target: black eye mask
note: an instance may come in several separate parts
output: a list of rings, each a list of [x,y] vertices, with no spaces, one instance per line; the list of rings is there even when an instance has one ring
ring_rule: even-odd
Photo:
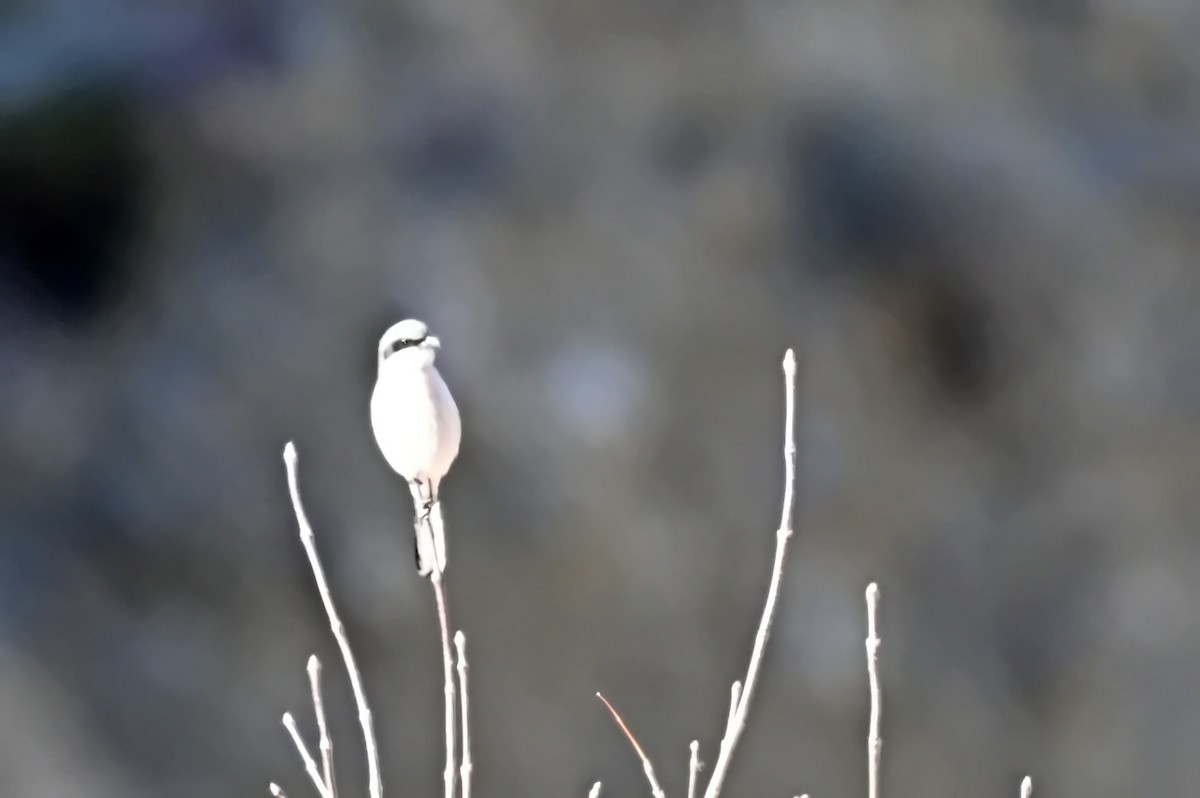
[[[383,350],[382,357],[386,359],[396,352],[400,350],[417,346],[425,341],[427,337],[423,336],[420,338],[404,338],[398,339],[389,345]]]

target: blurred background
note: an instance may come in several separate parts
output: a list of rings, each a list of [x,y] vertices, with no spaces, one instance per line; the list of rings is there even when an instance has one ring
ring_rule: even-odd
[[[344,796],[365,783],[351,696],[295,531],[280,452],[294,438],[307,506],[375,708],[388,794],[437,795],[442,764],[440,661],[432,596],[414,572],[408,493],[375,449],[366,414],[379,334],[403,316],[424,317],[444,341],[439,364],[464,413],[464,451],[445,486],[453,618],[470,636],[477,795],[581,796],[599,778],[608,797],[646,794],[638,762],[592,694],[603,690],[638,733],[670,794],[682,795],[690,739],[714,762],[732,680],[743,672],[765,592],[781,498],[782,351],[794,345],[800,362],[797,533],[764,677],[726,794],[825,798],[865,795],[864,585],[877,578],[883,591],[884,794],[1012,796],[1028,771],[1039,795],[1187,795],[1200,778],[1200,539],[1200,280],[1200,6],[1181,0],[608,0],[352,0],[338,5],[297,0],[43,0],[0,7],[0,782],[13,798],[264,796],[275,779],[295,798],[312,794],[278,717],[290,708],[314,737],[304,661],[322,654]]]

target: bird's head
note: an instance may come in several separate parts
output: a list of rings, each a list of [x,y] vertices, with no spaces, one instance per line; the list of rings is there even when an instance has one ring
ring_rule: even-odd
[[[412,367],[426,367],[433,364],[440,342],[436,337],[429,334],[427,326],[421,321],[414,319],[407,319],[392,325],[380,339],[378,353],[378,363],[381,370],[385,362],[403,364]]]

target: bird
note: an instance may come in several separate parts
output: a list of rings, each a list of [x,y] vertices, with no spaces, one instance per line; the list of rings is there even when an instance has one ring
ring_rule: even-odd
[[[371,396],[370,413],[371,426],[378,446],[389,466],[407,481],[414,501],[417,568],[420,576],[444,573],[446,566],[446,542],[439,501],[440,485],[458,455],[461,439],[461,419],[457,405],[435,365],[436,355],[440,348],[440,339],[430,334],[426,324],[416,319],[407,319],[390,326],[379,340],[377,380]]]

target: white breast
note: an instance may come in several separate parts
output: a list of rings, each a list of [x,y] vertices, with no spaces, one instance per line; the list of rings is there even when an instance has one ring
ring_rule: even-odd
[[[386,460],[393,469],[409,480],[422,479],[431,481],[436,493],[437,485],[449,469],[458,452],[461,435],[459,413],[451,394],[435,368],[406,368],[407,364],[398,363],[393,368],[386,360],[381,369],[371,400],[371,422],[377,442]]]

